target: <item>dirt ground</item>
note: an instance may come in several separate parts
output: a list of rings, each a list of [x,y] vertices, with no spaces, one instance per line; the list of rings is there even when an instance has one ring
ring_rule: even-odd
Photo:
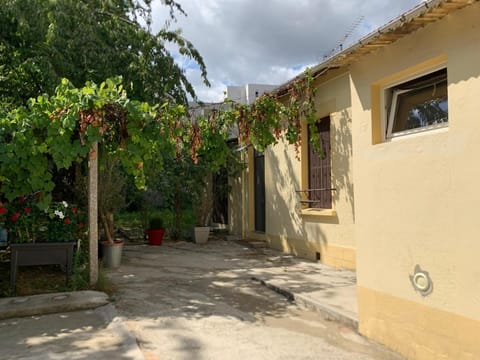
[[[108,275],[118,290],[114,297],[114,304],[121,318],[133,333],[147,360],[160,359],[352,359],[401,359],[397,355],[376,344],[369,342],[351,329],[334,322],[324,320],[320,314],[295,305],[282,296],[252,280],[250,274],[253,269],[277,267],[279,272],[288,265],[288,258],[274,257],[280,260],[273,263],[269,261],[272,250],[252,249],[233,242],[214,240],[203,246],[185,242],[167,243],[158,247],[139,245],[125,247],[122,265],[119,269],[109,271]]]

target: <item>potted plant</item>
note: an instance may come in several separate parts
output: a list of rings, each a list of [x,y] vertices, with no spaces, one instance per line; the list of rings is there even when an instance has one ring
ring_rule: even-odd
[[[79,229],[81,225],[78,221],[78,211],[76,206],[71,206],[66,202],[54,203],[42,211],[37,205],[40,196],[39,192],[29,196],[23,196],[0,206],[0,217],[8,231],[10,244],[11,256],[10,283],[14,290],[18,266],[45,265],[60,265],[66,272],[67,282],[72,271],[73,255]]]
[[[0,211],[3,215],[4,222],[5,226],[8,231],[9,237],[11,243],[35,243],[40,233],[39,230],[39,219],[40,211],[37,206],[35,196],[20,196],[12,201],[2,205],[2,209]]]
[[[120,159],[100,151],[99,163],[98,204],[99,217],[103,230],[103,239],[101,242],[101,251],[104,266],[108,268],[115,268],[120,267],[123,250],[124,242],[122,238],[117,238],[114,222],[114,212],[119,210],[124,207],[126,203],[125,198],[126,181],[126,176],[121,166]]]
[[[32,195],[19,197],[9,202],[2,203],[0,206],[0,221],[8,231],[8,236],[10,244],[26,244],[72,242],[76,241],[79,235],[78,230],[83,224],[79,222],[79,215],[77,206],[69,204],[65,201],[50,203],[48,206],[40,208],[40,194],[36,193]]]
[[[47,238],[49,242],[63,242],[75,240],[78,230],[83,227],[83,224],[78,221],[78,210],[77,206],[68,204],[66,201],[56,203],[52,203],[44,212],[48,215],[47,230]]]
[[[162,245],[163,239],[165,233],[165,229],[163,223],[163,219],[160,217],[152,217],[149,222],[149,228],[145,230],[145,234],[147,235],[149,245],[159,246]]]
[[[205,244],[208,240],[210,229],[210,223],[213,210],[212,176],[211,172],[207,172],[202,181],[198,183],[197,195],[194,201],[195,216],[194,241],[199,244]]]

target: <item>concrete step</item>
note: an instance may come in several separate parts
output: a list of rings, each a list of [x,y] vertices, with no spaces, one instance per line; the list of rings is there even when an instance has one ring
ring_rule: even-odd
[[[264,249],[262,248],[267,248],[267,242],[262,240],[243,239],[237,242],[239,243],[246,246],[254,248],[259,248]]]

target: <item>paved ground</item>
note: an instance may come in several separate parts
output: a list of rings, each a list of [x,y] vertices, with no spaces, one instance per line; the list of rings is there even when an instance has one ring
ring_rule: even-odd
[[[43,315],[33,315],[0,320],[0,359],[47,360],[67,359],[74,360],[102,360],[106,359],[125,360],[140,360],[145,359],[137,344],[135,338],[120,319],[116,317],[116,311],[113,305],[109,304],[88,310],[81,310]],[[92,305],[90,294],[83,293],[77,298],[79,308]],[[41,303],[40,311],[46,310],[51,302],[51,296],[43,295],[38,297],[36,303]],[[75,308],[67,300],[64,304],[71,309]],[[20,314],[23,310],[21,305],[16,307]],[[24,297],[19,299],[27,299],[31,297]]]
[[[120,268],[108,272],[118,291],[112,300],[103,293],[88,291],[0,299],[0,359],[58,360],[117,359],[123,360],[188,359],[351,359],[360,360],[375,359],[398,360],[398,356],[356,334],[354,330],[356,319],[355,276],[353,272],[335,270],[317,263],[281,254],[273,250],[253,249],[231,242],[216,240],[202,246],[191,243],[167,243],[160,247],[138,245],[125,247],[123,264]],[[297,306],[286,298],[294,298],[296,303],[305,304],[310,308]]]
[[[323,310],[339,314],[342,322],[352,325],[356,315],[355,303],[351,299],[354,279],[351,272],[336,272],[315,263],[286,256],[271,250],[253,249],[227,241],[212,241],[203,246],[190,243],[167,243],[160,247],[138,246],[125,247],[123,264],[119,269],[110,271],[109,275],[118,288],[114,303],[120,318],[135,337],[146,359],[359,359],[400,359],[395,355],[375,344],[369,342],[341,323],[326,320],[319,312],[301,308],[290,302],[283,296],[271,290],[252,278],[264,281],[274,287],[279,284],[287,295],[298,294],[309,303],[328,303]],[[334,299],[345,291],[348,298],[335,309],[335,302],[328,304],[329,296]],[[321,279],[321,283],[315,283],[314,278]]]

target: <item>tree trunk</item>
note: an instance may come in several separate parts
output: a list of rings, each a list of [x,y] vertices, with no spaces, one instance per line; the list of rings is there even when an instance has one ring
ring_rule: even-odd
[[[107,211],[107,222],[108,224],[110,237],[109,242],[112,243],[113,243],[115,235],[114,222],[114,215],[112,211]]]
[[[196,224],[199,226],[209,226],[210,222],[213,211],[213,206],[214,200],[212,183],[213,185],[213,174],[209,171],[205,176],[203,186],[199,195],[199,202],[196,209]]]
[[[181,229],[182,221],[182,209],[181,192],[180,187],[177,183],[175,190],[174,201],[174,230],[172,238],[175,240],[181,240],[182,238],[182,233]]]
[[[113,226],[114,225],[109,222],[113,221],[113,215],[110,220],[109,217],[110,219],[109,213],[104,210],[105,209],[100,209],[100,217],[103,229],[104,229],[105,237],[107,242],[111,244],[113,244],[114,243],[113,238],[112,228]]]

